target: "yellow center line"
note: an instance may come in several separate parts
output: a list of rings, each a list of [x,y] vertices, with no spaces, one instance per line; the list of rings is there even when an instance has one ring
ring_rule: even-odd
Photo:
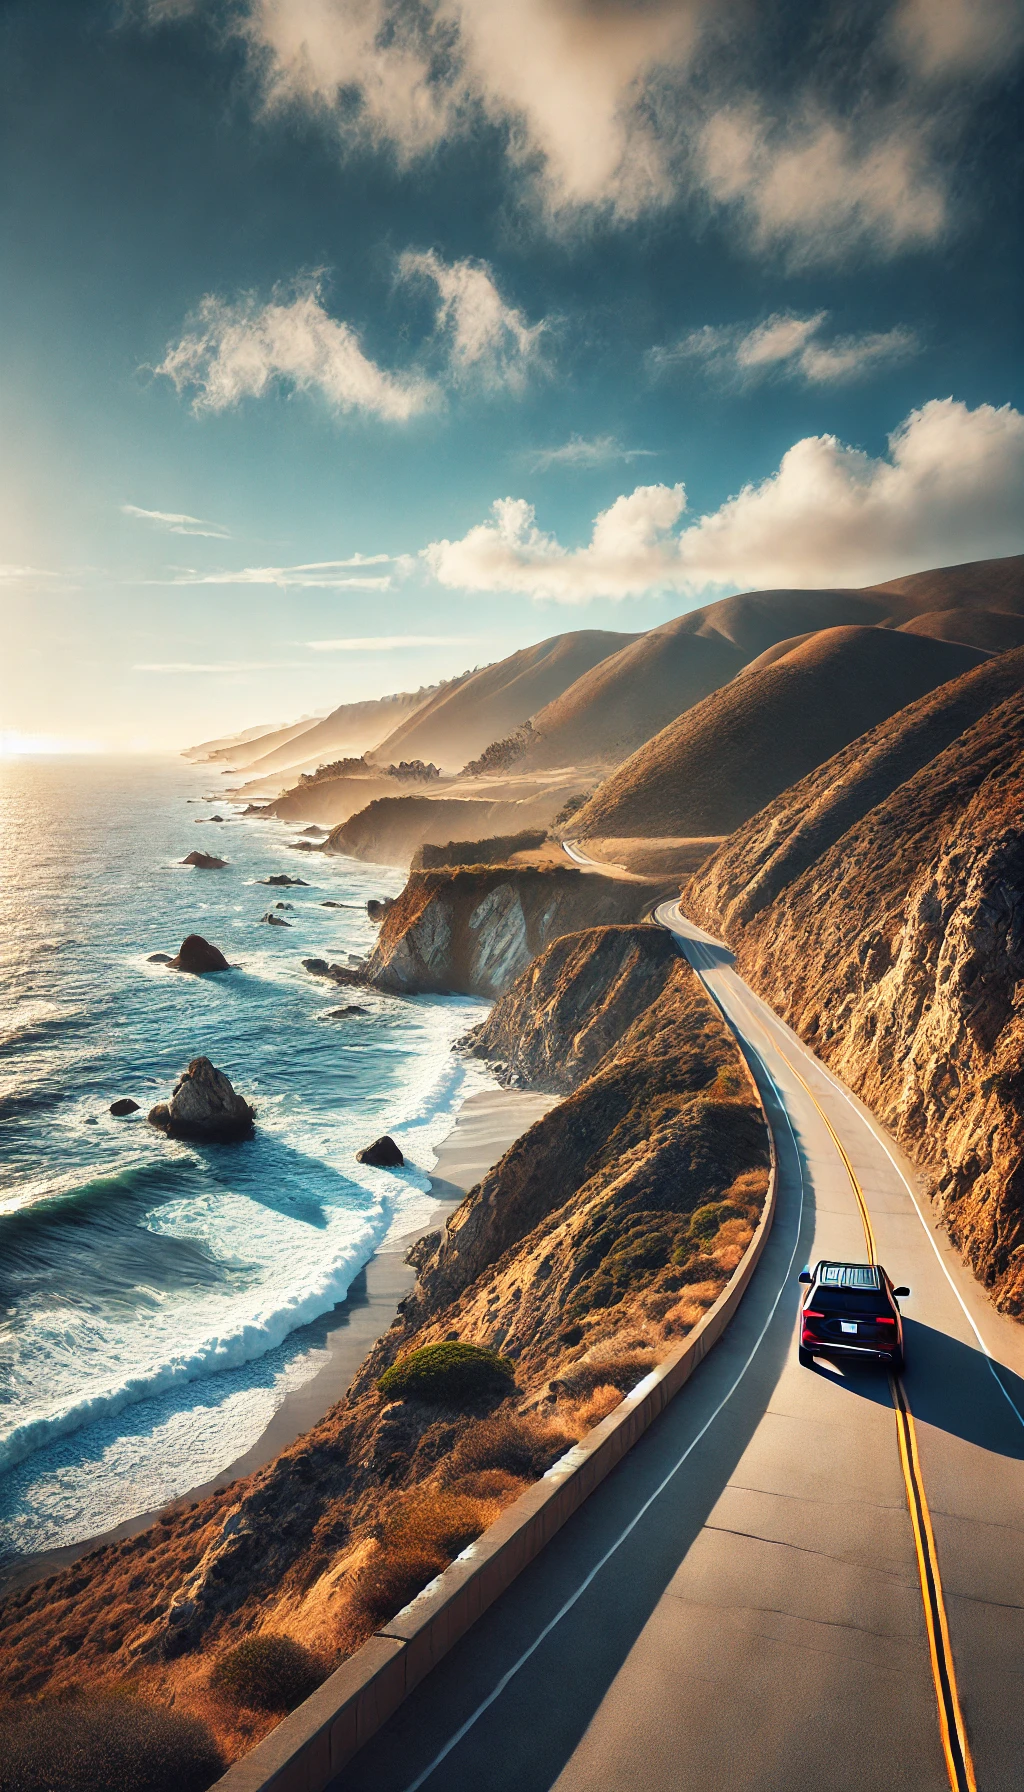
[[[943,1751],[952,1792],[977,1792],[974,1768],[959,1696],[935,1539],[922,1476],[915,1426],[901,1377],[889,1377],[896,1419],[899,1452],[915,1545]],[[877,1264],[875,1236],[863,1192],[849,1156],[829,1118],[803,1076],[785,1052],[780,1054],[811,1100],[832,1139],[847,1172],[861,1216],[870,1263]]]

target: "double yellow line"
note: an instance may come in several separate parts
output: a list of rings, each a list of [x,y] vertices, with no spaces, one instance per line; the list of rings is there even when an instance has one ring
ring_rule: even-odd
[[[977,1792],[973,1763],[958,1692],[937,1552],[922,1476],[914,1422],[900,1377],[889,1377],[895,1411],[899,1452],[914,1537],[939,1719],[940,1735],[952,1792]],[[863,1192],[848,1154],[826,1113],[792,1060],[786,1057],[786,1062],[816,1108],[847,1171],[861,1217],[870,1263],[877,1264],[876,1241]]]

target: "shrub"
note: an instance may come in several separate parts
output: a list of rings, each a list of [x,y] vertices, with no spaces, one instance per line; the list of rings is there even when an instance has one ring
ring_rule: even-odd
[[[293,1639],[279,1635],[257,1635],[244,1640],[219,1656],[210,1676],[211,1690],[236,1705],[262,1711],[289,1712],[312,1693],[324,1677],[322,1669],[309,1651]]]
[[[9,1709],[0,1716],[0,1792],[113,1792],[205,1792],[226,1766],[208,1727],[199,1720],[125,1696],[94,1695],[50,1700]]]
[[[407,1503],[392,1510],[383,1523],[379,1550],[358,1576],[353,1597],[354,1608],[375,1625],[387,1620],[403,1607],[483,1530],[489,1514],[479,1501],[457,1492],[423,1492]]]
[[[361,1573],[355,1587],[353,1602],[356,1611],[374,1626],[387,1621],[399,1611],[448,1564],[446,1556],[436,1548],[418,1547],[410,1543],[405,1547],[381,1550]]]
[[[459,1475],[487,1470],[501,1470],[520,1479],[536,1479],[572,1444],[570,1438],[535,1419],[504,1413],[473,1425],[460,1439],[452,1455],[452,1470]]]
[[[599,1387],[607,1385],[616,1388],[623,1394],[631,1390],[654,1366],[654,1354],[650,1349],[624,1351],[621,1355],[602,1356],[600,1360],[584,1360],[571,1364],[557,1379],[559,1388],[571,1398],[580,1399],[590,1395]]]
[[[591,798],[593,791],[587,791],[571,795],[556,816],[553,825],[558,826],[565,825]]]
[[[691,1237],[704,1243],[708,1243],[714,1238],[723,1222],[737,1217],[736,1209],[729,1203],[720,1201],[707,1204],[694,1212],[689,1223],[689,1232]]]
[[[514,1365],[491,1350],[453,1341],[422,1347],[396,1362],[377,1382],[378,1391],[391,1399],[412,1398],[426,1403],[456,1405],[507,1392],[514,1378]]]
[[[494,1500],[505,1501],[523,1491],[526,1484],[525,1478],[498,1468],[488,1468],[459,1477],[459,1490],[470,1497],[489,1501]]]

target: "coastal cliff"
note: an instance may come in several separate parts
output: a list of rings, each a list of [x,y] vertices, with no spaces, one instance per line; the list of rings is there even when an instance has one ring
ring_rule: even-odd
[[[557,943],[508,992],[476,1045],[484,1053],[520,1025],[533,1043],[523,1063],[574,1091],[521,1138],[456,1211],[445,1230],[415,1247],[420,1281],[390,1330],[370,1353],[345,1399],[269,1467],[125,1540],[100,1549],[1,1606],[0,1699],[121,1686],[209,1722],[227,1756],[243,1753],[276,1720],[226,1705],[211,1686],[211,1671],[227,1647],[252,1634],[286,1635],[313,1651],[324,1673],[359,1645],[630,1389],[700,1318],[717,1297],[751,1238],[767,1189],[768,1141],[755,1090],[733,1037],[694,974],[656,928],[600,928]],[[382,1394],[378,1379],[412,1350],[452,1340],[502,1353],[515,1377],[502,1394],[430,1400]],[[576,979],[601,1012],[588,1029],[569,989]]]
[[[684,890],[683,907],[734,946],[740,971],[884,1120],[924,1172],[949,1233],[1002,1310],[1024,1316],[1024,1014],[1024,649],[997,658],[900,713],[777,799],[734,835]]]
[[[636,920],[660,887],[640,879],[624,880],[581,872],[569,866],[531,867],[507,866],[465,867],[411,873],[406,887],[385,916],[376,945],[364,972],[367,980],[384,989],[400,992],[463,993],[491,997],[499,995],[554,938],[590,926]]]

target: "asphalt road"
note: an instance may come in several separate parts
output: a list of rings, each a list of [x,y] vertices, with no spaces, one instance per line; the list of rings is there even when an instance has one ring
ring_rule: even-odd
[[[916,1199],[913,1171],[880,1126],[736,975],[729,952],[686,922],[674,907],[658,911],[733,1024],[760,1085],[779,1148],[778,1214],[759,1267],[731,1327],[673,1404],[543,1554],[422,1684],[335,1783],[338,1792],[1017,1792],[1024,1783],[1024,1335],[994,1312]],[[866,1258],[865,1229],[854,1184],[861,1189],[879,1259],[912,1296],[903,1303],[908,1363],[902,1385],[913,1419],[940,1608],[926,1601],[890,1380],[876,1371],[797,1365],[795,1322],[804,1262]],[[945,1676],[967,1732],[966,1762],[944,1747],[935,1678]]]

